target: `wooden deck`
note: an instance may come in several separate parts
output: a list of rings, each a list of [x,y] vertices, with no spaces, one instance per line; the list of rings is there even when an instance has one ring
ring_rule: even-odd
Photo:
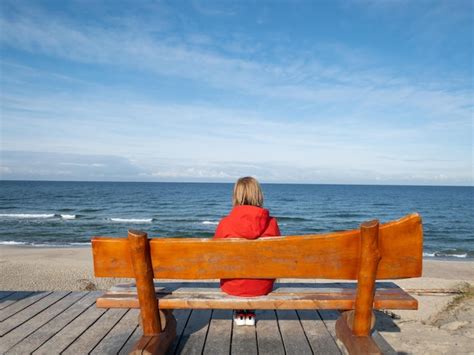
[[[138,309],[100,309],[95,307],[95,299],[103,292],[22,292],[0,291],[0,354],[7,354],[127,354],[133,345],[141,335],[141,329],[138,325]],[[178,323],[177,335],[170,354],[341,354],[341,350],[335,340],[335,321],[338,316],[336,311],[316,311],[312,310],[298,311],[257,311],[257,323],[255,327],[234,327],[232,320],[232,310],[176,310],[174,313]]]

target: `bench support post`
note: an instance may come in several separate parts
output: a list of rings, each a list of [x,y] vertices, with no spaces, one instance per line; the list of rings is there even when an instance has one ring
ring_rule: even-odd
[[[137,291],[140,307],[140,312],[142,320],[143,334],[147,336],[157,335],[162,332],[159,312],[153,282],[153,272],[150,254],[149,242],[146,233],[138,231],[129,230],[128,235],[128,239],[130,248],[132,263],[135,275]]]
[[[140,308],[141,323],[143,330],[143,335],[139,341],[135,344],[131,354],[165,354],[167,350],[173,341],[176,335],[176,321],[170,309],[163,312],[159,311],[153,280],[154,275],[152,266],[149,243],[147,234],[143,232],[130,230],[128,236],[131,258],[135,276],[137,292]]]
[[[375,284],[378,264],[381,258],[378,246],[379,221],[373,220],[362,224],[360,230],[361,236],[357,291],[354,311],[343,312],[343,313],[336,323],[336,333],[338,338],[343,342],[350,354],[378,354],[382,352],[369,334],[375,322],[375,317],[373,313],[373,303],[375,291]]]

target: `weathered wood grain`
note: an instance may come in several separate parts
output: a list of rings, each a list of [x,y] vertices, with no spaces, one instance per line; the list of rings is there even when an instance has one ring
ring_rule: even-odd
[[[234,322],[232,331],[232,335],[231,354],[258,354],[258,351],[256,335],[256,330],[255,326],[236,326]]]
[[[203,350],[208,328],[211,315],[211,309],[207,310],[193,310],[182,335],[177,349],[177,353],[182,354],[201,354]]]
[[[262,310],[256,312],[256,324],[257,340],[258,350],[260,355],[281,355],[285,354],[285,351],[278,324],[275,312],[274,310]]]
[[[135,345],[143,335],[143,331],[141,327],[138,326],[138,323],[133,332],[120,350],[119,355],[129,355],[129,354]]]
[[[304,331],[301,325],[297,314],[295,310],[287,310],[285,311],[279,310],[276,311],[279,326],[285,349],[287,354],[312,354],[311,348],[307,341]]]
[[[394,355],[399,354],[382,336],[377,330],[374,330],[372,334],[372,338],[379,348],[384,355]]]
[[[110,309],[94,323],[61,353],[66,354],[83,354],[90,353],[92,350],[102,339],[118,322],[127,310],[125,309]]]
[[[136,309],[131,309],[126,311],[126,313],[119,321],[107,334],[97,345],[91,352],[90,354],[96,355],[113,354],[117,354],[132,334],[138,324],[137,320],[140,312]]]
[[[0,353],[4,353],[9,349],[20,342],[23,339],[27,337],[36,330],[45,324],[81,298],[85,294],[77,292],[73,292],[52,305],[48,307],[38,314],[29,319],[2,337],[0,344]]]
[[[318,310],[318,313],[323,321],[324,325],[325,323],[326,328],[340,350],[344,353],[346,350],[344,346],[341,342],[337,340],[336,332],[335,328],[337,319],[340,317],[340,312],[335,310]]]
[[[184,332],[185,327],[188,321],[192,311],[188,309],[184,310],[185,309],[181,309],[179,310],[174,310],[173,313],[176,319],[177,323],[176,337],[171,345],[169,350],[168,353],[170,354],[174,354],[177,349],[180,342],[180,340]]]
[[[24,298],[23,298],[12,304],[8,307],[0,311],[0,322],[4,321],[8,318],[28,307],[36,302],[52,293],[50,292],[36,292],[30,294]]]
[[[0,300],[0,310],[2,310],[7,307],[8,307],[17,301],[22,299],[32,294],[33,294],[33,292],[27,291],[17,291],[19,292],[14,292],[4,297]]]
[[[82,292],[82,298],[75,302],[69,307],[62,312],[52,318],[46,323],[40,327],[35,331],[26,337],[9,350],[8,354],[20,354],[31,353],[45,343],[84,311],[94,304],[96,297],[102,292]]]
[[[34,354],[48,354],[61,352],[65,349],[79,336],[84,332],[105,313],[106,310],[91,306],[68,324],[34,352]]]
[[[213,355],[218,354],[227,354],[230,352],[231,340],[232,325],[232,321],[233,312],[230,310],[214,310],[212,313],[212,318],[210,323],[206,341],[203,354]]]
[[[63,298],[70,292],[61,291],[59,292],[54,292],[41,299],[29,306],[11,316],[0,323],[0,336],[2,337],[6,334],[22,324],[23,323],[34,316],[43,311],[51,305]]]
[[[360,230],[353,230],[322,235],[296,236],[273,238],[261,238],[256,240],[234,239],[162,238],[150,240],[151,259],[155,278],[188,279],[241,278],[315,278],[338,279],[357,279],[358,273],[359,247]],[[417,213],[380,226],[379,237],[379,250],[382,257],[377,271],[377,279],[391,279],[421,276],[422,260],[422,231],[421,218]],[[128,239],[96,237],[92,241],[95,275],[99,277],[134,277]]]
[[[170,347],[172,343],[176,336],[176,320],[173,315],[171,311],[166,311],[160,316],[166,320],[162,323],[167,326],[162,325],[162,330],[159,334],[151,336],[143,335],[141,339],[134,345],[130,354],[137,355],[160,355],[165,354]]]
[[[302,326],[309,343],[314,354],[341,354],[341,352],[335,341],[328,331],[324,323],[316,310],[298,310],[297,312]]]

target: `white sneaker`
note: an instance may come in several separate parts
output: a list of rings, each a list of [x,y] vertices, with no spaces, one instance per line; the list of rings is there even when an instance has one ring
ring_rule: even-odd
[[[256,317],[254,312],[247,312],[245,316],[245,325],[249,326],[253,326],[255,325],[255,321]]]
[[[243,312],[239,312],[235,311],[234,314],[233,318],[234,322],[237,326],[241,326],[246,325],[246,316]]]

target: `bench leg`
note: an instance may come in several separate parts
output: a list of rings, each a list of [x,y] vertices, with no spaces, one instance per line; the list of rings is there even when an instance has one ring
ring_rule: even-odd
[[[170,346],[173,342],[176,336],[176,329],[177,323],[175,318],[172,313],[172,310],[160,310],[161,324],[163,331],[156,335],[143,335],[135,345],[130,354],[137,355],[141,354],[158,355],[164,355],[167,351]]]
[[[354,335],[352,329],[353,311],[347,311],[342,313],[340,317],[336,322],[336,333],[337,337],[345,346],[347,350],[350,355],[367,354],[382,354],[381,350],[370,335],[366,336],[358,336]],[[374,314],[372,320],[372,326],[375,320]]]

